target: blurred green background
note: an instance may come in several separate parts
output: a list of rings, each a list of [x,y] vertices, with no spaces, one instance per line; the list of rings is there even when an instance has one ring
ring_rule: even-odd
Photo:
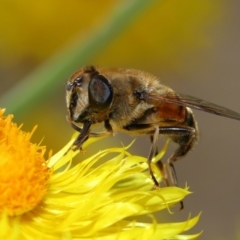
[[[133,68],[144,70],[160,77],[161,81],[178,92],[196,96],[219,104],[240,112],[239,99],[240,84],[239,80],[240,40],[239,18],[240,2],[232,0],[171,0],[93,1],[72,0],[68,1],[45,0],[39,1],[2,0],[0,11],[0,74],[1,78],[0,97],[0,107],[7,107],[7,112],[15,115],[14,119],[19,124],[24,123],[23,130],[30,131],[36,123],[38,127],[32,141],[41,142],[56,153],[69,139],[74,132],[64,118],[67,114],[65,103],[65,86],[67,79],[75,70],[87,64]],[[178,218],[186,219],[189,212],[196,214],[203,210],[201,220],[193,232],[205,230],[201,239],[235,239],[240,219],[239,169],[240,123],[229,119],[221,118],[204,113],[196,112],[201,134],[200,142],[185,159],[176,164],[180,185],[184,186],[186,181],[194,193],[185,201],[185,210],[180,213],[176,211],[171,220]],[[120,146],[122,141],[126,145],[133,139],[120,134],[114,138],[106,139],[96,150],[110,146]],[[150,145],[148,138],[140,138],[131,149],[133,153],[147,155]],[[174,150],[173,145],[168,152]]]

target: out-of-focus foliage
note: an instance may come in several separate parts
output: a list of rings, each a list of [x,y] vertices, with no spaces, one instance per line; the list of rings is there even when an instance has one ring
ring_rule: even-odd
[[[221,6],[214,1],[194,1],[188,0],[184,1],[178,0],[169,0],[167,1],[159,1],[155,4],[138,19],[131,23],[124,33],[111,44],[103,55],[97,56],[96,61],[104,65],[109,65],[109,62],[117,66],[137,66],[145,65],[147,69],[179,69],[184,67],[183,57],[190,54],[190,52],[195,53],[202,49],[212,45],[212,40],[207,31],[220,19],[221,11]]]
[[[161,0],[154,3],[138,18],[134,22],[130,23],[128,28],[120,34],[118,38],[101,54],[94,59],[97,63],[105,65],[116,65],[135,66],[147,63],[150,61],[152,65],[163,65],[166,67],[171,68],[180,63],[184,52],[189,52],[210,42],[210,38],[206,33],[206,28],[209,28],[216,20],[220,12],[220,4],[212,0],[198,0],[194,1],[188,0],[184,1],[180,0]],[[0,62],[3,64],[24,60],[33,61],[36,63],[42,61],[59,49],[75,36],[80,35],[84,39],[95,28],[104,28],[104,19],[110,16],[113,10],[122,1],[82,1],[74,0],[66,1],[47,0],[37,1],[1,0],[0,17],[1,40],[0,49]]]
[[[77,34],[82,34],[83,38],[85,34],[90,31],[99,24],[104,16],[108,14],[111,9],[116,3],[115,1],[107,0],[103,2],[101,1],[83,1],[75,0],[65,1],[49,0],[35,1],[27,0],[23,1],[17,0],[1,0],[0,16],[1,42],[0,46],[1,56],[0,61],[5,63],[14,61],[24,58],[30,58],[39,61],[43,60],[56,51]]]

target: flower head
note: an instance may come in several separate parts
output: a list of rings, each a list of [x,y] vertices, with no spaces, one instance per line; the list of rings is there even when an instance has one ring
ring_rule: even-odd
[[[28,211],[37,206],[42,199],[46,192],[49,175],[50,171],[43,156],[45,152],[45,148],[32,143],[29,141],[36,127],[30,133],[26,133],[20,130],[15,123],[12,122],[13,115],[5,117],[3,116],[4,110],[0,108],[0,183],[0,191],[1,195],[0,206],[0,212],[6,211],[9,216],[18,215]]]
[[[11,122],[12,116],[0,117],[0,126],[8,125],[9,136],[16,133],[15,139],[23,139],[11,143],[3,133],[3,127],[0,127],[0,148],[5,149],[4,155],[0,153],[1,171],[6,173],[4,179],[0,174],[0,184],[4,185],[12,180],[13,193],[1,203],[2,209],[0,216],[0,239],[32,239],[36,237],[40,239],[99,239],[103,240],[116,239],[195,239],[200,235],[179,235],[195,225],[198,220],[199,216],[180,223],[157,223],[152,213],[164,209],[169,208],[189,194],[188,190],[172,187],[155,189],[147,171],[146,159],[139,156],[134,156],[129,153],[127,148],[112,148],[101,151],[88,158],[80,160],[78,164],[72,166],[72,160],[79,152],[70,150],[74,138],[61,150],[46,161],[42,158],[46,149],[28,142],[32,133],[24,133],[18,128],[11,133],[11,128],[15,129],[16,125]],[[27,172],[27,178],[22,181],[26,184],[22,188],[22,196],[32,196],[38,189],[39,195],[33,198],[38,199],[35,205],[13,214],[8,208],[9,203],[14,202],[16,206],[26,205],[26,199],[18,197],[19,191],[14,193],[23,178],[18,175],[19,164],[15,164],[20,155],[22,159],[35,159],[36,163],[31,165],[30,170],[28,161],[22,160],[21,173]],[[141,215],[146,215],[150,220],[149,224],[138,219]],[[84,147],[92,146],[97,139],[93,138],[88,140]],[[166,150],[166,145],[155,160],[159,160]],[[36,190],[32,185],[32,178],[37,185]],[[41,174],[39,183],[34,180]],[[100,164],[103,157],[108,159]],[[1,188],[1,200],[4,193]],[[162,177],[157,172],[158,178]],[[9,184],[5,188],[11,188]],[[31,179],[28,183],[26,179]],[[10,160],[15,158],[15,161]]]

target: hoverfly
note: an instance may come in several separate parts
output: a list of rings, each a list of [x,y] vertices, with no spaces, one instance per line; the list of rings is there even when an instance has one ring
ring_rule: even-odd
[[[112,68],[99,68],[92,66],[88,66],[80,69],[71,76],[66,86],[66,101],[69,114],[68,119],[74,129],[80,132],[72,147],[76,149],[81,149],[82,144],[91,136],[99,136],[98,133],[91,133],[91,126],[96,123],[103,123],[106,130],[105,134],[110,135],[115,132],[124,132],[128,134],[142,135],[146,135],[150,136],[152,144],[148,158],[148,163],[150,175],[155,185],[160,186],[154,175],[151,165],[151,161],[157,150],[157,142],[159,135],[167,135],[173,142],[177,143],[178,147],[168,160],[167,164],[170,170],[170,178],[173,185],[177,186],[178,183],[173,163],[188,153],[198,138],[198,127],[191,108],[207,112],[229,118],[240,120],[240,114],[228,109],[192,96],[182,95],[178,94],[167,86],[162,85],[157,77],[142,71],[132,69]],[[169,185],[163,165],[160,160],[158,166],[164,179],[165,185]],[[80,128],[78,124],[84,124]]]

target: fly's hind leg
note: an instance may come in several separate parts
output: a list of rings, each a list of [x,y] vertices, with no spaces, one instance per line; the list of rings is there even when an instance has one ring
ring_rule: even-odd
[[[173,163],[177,161],[180,158],[186,155],[191,149],[194,143],[196,142],[198,134],[198,127],[193,114],[191,110],[187,108],[187,113],[184,125],[186,126],[181,128],[183,129],[184,128],[189,130],[187,131],[176,131],[169,135],[172,141],[178,144],[178,147],[168,160],[168,165],[170,172],[171,181],[173,185],[177,186],[178,184],[175,168]]]
[[[196,140],[196,129],[192,127],[185,126],[177,127],[169,127],[165,126],[167,127],[159,127],[154,131],[152,130],[147,133],[152,134],[153,138],[152,144],[150,152],[148,159],[149,164],[149,168],[151,166],[150,163],[152,162],[152,158],[155,152],[156,148],[156,143],[158,138],[158,134],[166,135],[170,137],[173,141],[177,143],[179,146],[177,149],[168,160],[168,164],[170,171],[170,176],[171,182],[174,186],[178,186],[178,183],[175,169],[173,163],[179,159],[181,157],[187,154],[187,153],[191,148],[193,144]],[[150,168],[150,173],[153,178],[153,173],[152,175],[151,170]],[[160,164],[160,172],[162,167],[163,170],[163,168]]]
[[[173,141],[178,143],[180,146],[168,160],[168,164],[170,171],[170,177],[171,181],[174,186],[178,186],[178,183],[175,169],[173,163],[174,162],[180,157],[185,155],[191,148],[195,140],[195,128],[190,127],[186,126],[178,127],[169,127],[165,126],[167,127],[155,127],[155,130],[152,130],[147,133],[151,135],[151,139],[152,143],[150,151],[148,158],[148,163],[150,175],[153,180],[155,185],[159,187],[159,184],[154,175],[153,172],[151,162],[152,164],[152,159],[156,152],[159,134],[170,136],[170,137]],[[161,161],[159,161],[159,165],[158,165],[160,172],[161,172],[166,186],[170,186],[169,185],[164,167]],[[140,124],[138,127],[140,128]]]
[[[196,140],[196,136],[195,131],[190,131],[189,134],[185,135],[178,134],[171,136],[171,140],[172,140],[179,145],[179,146],[175,152],[171,155],[167,162],[169,167],[171,179],[172,184],[176,186],[178,185],[178,182],[175,169],[174,166],[174,162],[175,162],[180,158],[184,156],[189,152],[193,145]],[[194,128],[193,130],[195,130]]]
[[[148,158],[149,173],[155,185],[159,187],[159,184],[153,173],[151,162],[153,157],[156,153],[157,149],[157,143],[159,135],[164,135],[168,136],[175,142],[179,144],[179,147],[169,159],[168,164],[170,171],[170,177],[171,181],[174,186],[178,186],[176,174],[173,163],[180,157],[185,155],[191,148],[196,139],[196,128],[194,121],[191,121],[194,123],[186,126],[178,126],[180,127],[172,126],[166,126],[162,127],[156,126],[154,127],[150,124],[132,124],[125,127],[125,129],[130,131],[137,130],[141,130],[153,128],[145,133],[149,134],[151,137],[151,142],[152,142]],[[165,170],[160,160],[159,163],[159,169],[162,173],[166,186],[170,186],[167,179]]]
[[[176,134],[170,138],[180,146],[177,149],[171,156],[168,160],[167,162],[169,171],[170,171],[170,177],[171,181],[174,186],[178,186],[178,182],[176,172],[173,163],[177,161],[180,157],[182,157],[187,154],[192,147],[194,143],[196,140],[196,135],[195,130],[196,129],[192,128],[192,131],[188,132],[190,133],[185,135],[178,134],[180,135]],[[184,207],[183,201],[180,201],[180,206],[179,210],[182,210]]]
[[[163,128],[159,128],[159,133],[165,134],[169,135],[171,139],[179,145],[177,149],[171,156],[168,160],[167,163],[168,168],[170,171],[170,178],[171,182],[174,186],[178,186],[178,182],[176,172],[173,163],[179,159],[181,157],[187,154],[190,149],[192,148],[193,144],[196,140],[196,129],[192,127],[161,127]],[[179,210],[181,210],[184,208],[183,201],[180,201],[180,206]]]

